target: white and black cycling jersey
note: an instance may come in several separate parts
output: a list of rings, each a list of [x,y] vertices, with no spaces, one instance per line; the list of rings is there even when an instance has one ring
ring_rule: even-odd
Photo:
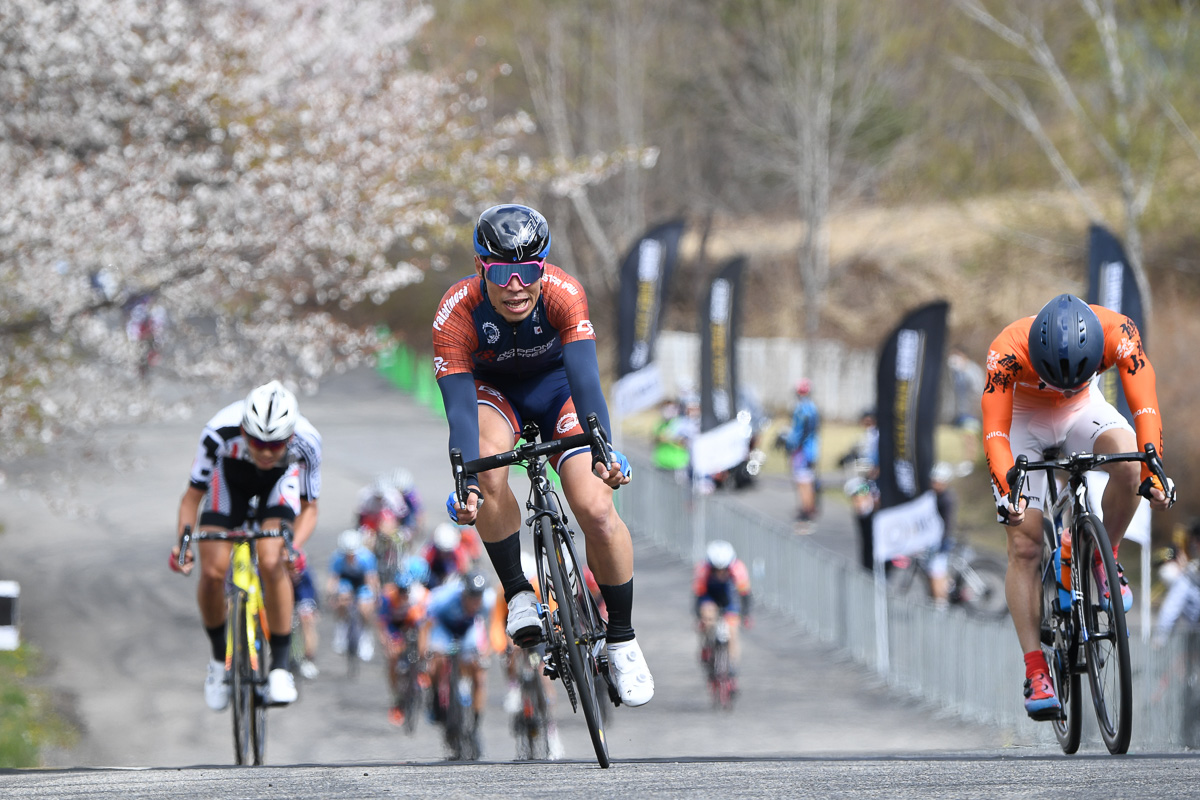
[[[221,459],[252,463],[241,428],[245,401],[239,400],[222,409],[208,421],[202,433],[190,475],[190,486],[207,492],[211,482],[214,469]],[[298,419],[292,439],[288,442],[286,463],[296,463],[299,467],[299,485],[301,498],[310,501],[318,500],[321,486],[321,435],[302,414]]]

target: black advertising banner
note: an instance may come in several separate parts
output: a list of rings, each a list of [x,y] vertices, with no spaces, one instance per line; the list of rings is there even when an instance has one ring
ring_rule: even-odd
[[[684,226],[684,221],[674,220],[650,229],[631,249],[622,264],[619,292],[617,326],[618,336],[617,379],[642,369],[652,362],[655,342],[660,327],[661,313],[678,253],[679,242]]]
[[[896,556],[920,551],[941,541],[942,527],[929,477],[934,460],[934,436],[937,423],[941,379],[945,355],[948,302],[937,301],[910,312],[884,342],[879,358],[877,377],[877,420],[879,435],[879,471],[878,482],[881,504],[874,521],[875,559],[885,561]]]
[[[1145,347],[1143,310],[1140,292],[1120,241],[1104,226],[1093,224],[1089,230],[1089,285],[1087,301],[1092,304],[1103,306],[1129,317],[1142,333]],[[1118,375],[1118,370],[1113,369],[1100,374],[1100,386],[1106,399],[1117,408],[1132,425],[1133,418]]]
[[[699,309],[701,417],[701,431],[708,431],[737,417],[738,382],[736,350],[741,325],[740,296],[741,282],[745,258],[735,257],[724,264],[710,282]]]

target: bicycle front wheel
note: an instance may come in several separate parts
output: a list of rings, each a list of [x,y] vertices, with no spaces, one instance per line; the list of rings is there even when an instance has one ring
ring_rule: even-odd
[[[230,674],[232,717],[235,763],[239,765],[246,765],[251,759],[251,729],[254,710],[254,680],[248,645],[246,598],[242,592],[236,591],[228,605],[229,611],[227,621],[232,634],[227,640],[232,649]]]
[[[557,535],[549,520],[542,518],[539,523],[539,529],[550,570],[551,583],[558,608],[559,621],[566,647],[572,681],[584,715],[598,763],[604,769],[610,765],[602,717],[593,680],[598,671],[592,649],[594,642],[584,637],[591,631],[583,631],[582,626],[585,622],[582,593],[588,590],[579,569],[577,557],[572,557],[568,565],[563,551],[570,547],[564,535]]]
[[[1132,682],[1128,634],[1116,563],[1107,533],[1101,521],[1089,513],[1078,520],[1075,531],[1073,580],[1078,581],[1082,597],[1080,615],[1091,693],[1102,738],[1111,754],[1125,754],[1129,748],[1132,725]]]
[[[253,636],[247,640],[247,646],[253,649],[252,668],[254,691],[252,692],[251,739],[254,766],[265,764],[265,757],[267,726],[267,706],[269,649],[264,623],[265,609],[260,608],[251,616]]]
[[[1064,753],[1069,755],[1077,752],[1080,743],[1082,711],[1080,674],[1073,667],[1075,647],[1071,609],[1061,607],[1058,580],[1048,544],[1042,559],[1042,624],[1041,633],[1042,649],[1050,669],[1050,678],[1062,707],[1063,716],[1051,721],[1057,739]],[[1051,532],[1048,542],[1054,540]]]

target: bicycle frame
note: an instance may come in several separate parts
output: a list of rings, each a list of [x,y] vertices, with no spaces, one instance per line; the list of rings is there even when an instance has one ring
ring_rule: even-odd
[[[547,457],[579,447],[589,447],[593,463],[611,464],[611,454],[595,413],[587,416],[587,432],[546,442],[537,442],[538,429],[530,424],[522,433],[526,442],[512,450],[464,463],[460,450],[452,449],[450,455],[458,498],[467,498],[467,475],[513,465],[524,467],[530,479],[530,493],[525,507],[532,513],[525,523],[533,533],[538,582],[543,594],[539,611],[547,648],[546,674],[561,680],[573,710],[583,710],[599,765],[610,766],[601,709],[594,680],[596,675],[604,675],[611,700],[620,701],[608,678],[605,626],[593,597],[584,585],[578,554],[564,513],[545,471]]]

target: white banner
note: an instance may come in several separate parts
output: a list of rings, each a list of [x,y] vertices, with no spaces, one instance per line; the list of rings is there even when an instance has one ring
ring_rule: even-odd
[[[661,375],[656,364],[652,362],[641,369],[626,375],[615,382],[612,389],[614,410],[622,417],[631,415],[660,403],[665,397]]]
[[[878,562],[885,562],[902,555],[910,555],[924,551],[939,544],[945,531],[943,521],[937,510],[935,492],[927,491],[911,501],[875,512],[873,523],[874,558]]]
[[[734,419],[697,436],[692,440],[691,449],[692,468],[695,474],[705,476],[735,467],[747,458],[752,431],[749,424],[738,419]]]

